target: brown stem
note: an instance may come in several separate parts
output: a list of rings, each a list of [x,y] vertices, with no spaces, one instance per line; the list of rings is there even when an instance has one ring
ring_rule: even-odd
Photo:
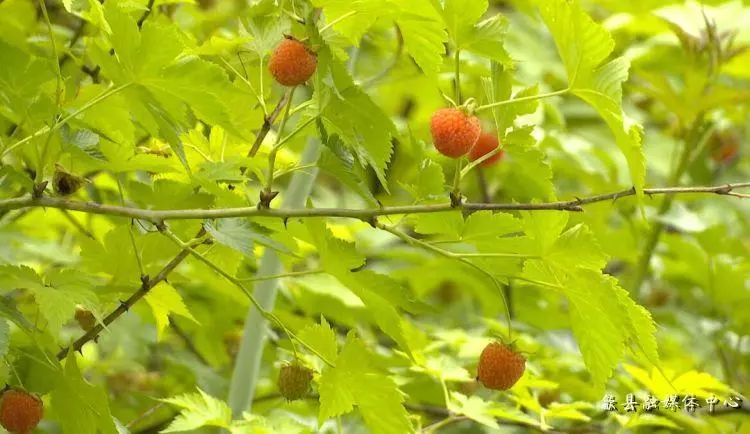
[[[91,329],[79,338],[71,345],[62,349],[57,355],[58,360],[63,360],[71,349],[75,351],[80,351],[85,344],[96,339],[104,328],[113,322],[129,310],[135,303],[141,299],[154,287],[159,283],[165,280],[170,273],[187,257],[189,253],[188,249],[183,249],[154,277],[142,276],[142,283],[138,290],[134,293],[126,300],[121,302],[116,309],[115,309],[103,319],[102,323],[98,323]],[[202,228],[198,233],[197,237],[202,236],[205,232]]]
[[[186,348],[194,355],[200,360],[200,362],[207,366],[210,366],[210,364],[206,358],[202,355],[187,332],[180,327],[175,321],[173,317],[170,320],[170,325],[173,330],[178,337],[182,340]]]
[[[138,27],[139,29],[141,28],[143,24],[150,15],[154,6],[155,0],[149,0],[146,11],[143,14],[137,22]]]
[[[292,101],[287,101],[289,97],[289,93],[286,93],[279,101],[277,105],[271,113],[265,118],[262,126],[256,137],[256,138],[252,146],[247,155],[249,157],[254,157],[258,151],[263,141],[269,132],[272,126],[288,102],[289,104]]]
[[[127,217],[158,223],[167,220],[216,219],[238,217],[272,217],[281,219],[315,217],[337,217],[358,219],[368,221],[377,216],[432,213],[452,211],[459,208],[466,211],[517,211],[521,210],[534,211],[550,210],[582,212],[585,205],[628,197],[636,195],[633,188],[624,190],[565,201],[534,203],[463,203],[456,207],[449,203],[439,204],[396,206],[375,208],[301,208],[279,209],[259,209],[255,207],[245,207],[206,209],[185,209],[157,210],[111,205],[44,196],[38,197],[27,195],[21,197],[0,200],[0,210],[9,210],[42,207],[63,209],[91,214]],[[714,194],[735,197],[734,190],[741,188],[750,188],[750,182],[709,186],[654,188],[644,190],[645,195]]]

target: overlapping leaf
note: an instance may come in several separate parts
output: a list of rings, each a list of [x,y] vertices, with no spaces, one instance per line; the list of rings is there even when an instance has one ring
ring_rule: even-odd
[[[111,414],[106,393],[103,388],[91,385],[83,378],[76,361],[75,352],[70,351],[65,362],[65,366],[57,383],[51,394],[51,401],[55,417],[60,422],[63,433],[92,434],[117,434],[118,432]]]
[[[619,58],[603,64],[614,48],[614,41],[605,28],[594,22],[577,1],[558,0],[540,1],[540,9],[542,16],[554,39],[559,53],[567,70],[570,91],[590,104],[607,123],[615,137],[618,146],[627,160],[632,181],[640,196],[645,182],[645,158],[641,148],[642,128],[628,119],[622,108],[622,83],[627,80],[629,64],[625,58]]]
[[[620,287],[616,279],[601,272],[607,258],[588,229],[580,225],[564,231],[567,221],[567,214],[556,212],[543,217],[539,214],[528,213],[523,217],[526,234],[533,240],[534,249],[541,258],[526,261],[523,273],[524,278],[546,289],[556,290],[565,296],[569,304],[570,324],[595,385],[602,390],[606,381],[611,375],[614,368],[623,360],[626,348],[632,349],[634,354],[653,366],[659,363],[655,335],[655,326],[649,312],[635,303],[624,289]]]
[[[362,341],[350,334],[345,344],[335,360],[335,367],[326,367],[319,378],[320,408],[319,417],[321,421],[351,412],[356,405],[367,426],[373,434],[405,434],[414,432],[403,404],[404,397],[393,380],[373,367],[370,354]]]
[[[341,63],[334,58],[329,49],[325,48],[318,54],[319,62],[319,72],[331,86],[316,90],[316,98],[319,102],[320,115],[327,131],[338,138],[358,156],[359,160],[373,168],[384,187],[388,185],[385,176],[385,170],[392,153],[392,139],[396,133],[392,120],[372,100],[362,89],[355,85],[351,77]]]

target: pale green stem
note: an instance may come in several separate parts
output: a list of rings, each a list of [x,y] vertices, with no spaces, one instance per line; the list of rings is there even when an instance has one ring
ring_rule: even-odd
[[[461,173],[462,162],[463,158],[458,158],[456,161],[456,165],[455,169],[453,187],[452,191],[455,197],[458,198],[460,197],[460,182],[462,178]]]
[[[253,94],[256,98],[263,109],[264,115],[268,115],[264,98],[257,92],[255,88],[249,80],[235,68],[225,59],[221,58],[222,62],[232,71],[234,72],[237,77],[247,85]]]
[[[48,32],[51,44],[53,55],[53,62],[55,66],[56,78],[56,112],[54,120],[59,115],[62,96],[62,87],[63,81],[59,63],[58,52],[51,23],[45,3],[43,0],[38,0],[48,28]],[[35,181],[38,183],[42,181],[44,177],[44,168],[46,165],[47,154],[53,131],[50,130],[44,143],[41,154],[39,156],[38,167],[36,173],[36,177]]]
[[[455,101],[457,105],[461,105],[462,103],[461,79],[460,72],[460,49],[456,48],[454,59],[455,73]]]
[[[296,85],[289,90],[285,109],[281,119],[277,133],[276,143],[269,154],[268,161],[268,171],[265,189],[266,192],[271,192],[273,187],[275,162],[277,154],[282,145],[281,138],[288,120],[296,87]]]
[[[497,148],[474,161],[473,161],[461,170],[460,177],[462,179],[470,172],[476,167],[485,161],[502,152],[502,147],[498,146]]]
[[[127,83],[116,87],[112,87],[106,90],[99,95],[88,102],[72,113],[55,123],[52,127],[46,126],[41,128],[34,133],[22,139],[5,149],[0,157],[1,158],[20,146],[46,133],[51,133],[59,129],[69,121],[105,99],[119,92],[132,85],[132,83]]]
[[[291,132],[287,135],[279,140],[274,147],[279,148],[285,144],[294,137],[301,131],[312,123],[318,118],[315,117],[311,117],[298,126]]]
[[[379,223],[378,222],[377,227],[390,233],[400,238],[410,245],[421,247],[448,258],[455,259],[469,266],[489,278],[495,286],[503,301],[508,327],[508,340],[512,342],[512,336],[513,332],[512,325],[512,320],[510,312],[510,307],[503,288],[499,281],[493,275],[460,254],[440,248],[413,237],[395,228]]]
[[[709,134],[700,134],[700,130],[702,123],[702,118],[696,120],[689,134],[681,144],[680,155],[678,161],[670,175],[669,181],[671,185],[679,185],[681,178],[690,166],[692,151],[703,146],[703,141],[708,140]],[[664,229],[664,224],[657,220],[653,225],[646,238],[642,252],[638,259],[636,266],[632,290],[635,295],[639,294],[648,274],[650,266],[651,259]],[[674,200],[674,196],[667,196],[662,201],[657,212],[657,216],[661,216],[665,214],[670,210]]]
[[[437,432],[441,429],[454,423],[459,422],[467,418],[463,416],[452,415],[433,424],[427,427],[422,430],[422,434],[432,434]]]
[[[330,366],[335,366],[326,357],[321,354],[313,347],[309,345],[300,339],[290,330],[285,325],[273,312],[264,308],[258,301],[250,290],[239,280],[225,271],[192,247],[190,243],[186,243],[181,240],[173,233],[169,229],[165,229],[161,232],[183,249],[186,250],[193,256],[243,291],[243,293],[247,296],[251,303],[265,319],[274,323],[288,336],[293,346],[293,350],[296,358],[297,352],[295,346],[295,342],[300,344],[322,360],[322,361]]]
[[[133,233],[133,218],[128,226],[128,230],[129,236],[131,243],[136,259],[140,274],[140,276],[144,276],[145,272],[142,261],[140,252],[136,243],[135,237]],[[124,194],[120,177],[118,174],[114,174],[117,184],[121,204],[125,206]]]
[[[542,94],[541,94],[511,99],[497,102],[480,106],[475,109],[477,113],[485,110],[499,107],[514,104],[537,100],[551,97],[563,95],[569,92],[570,88]]]
[[[232,374],[229,390],[228,403],[235,417],[240,417],[242,413],[251,409],[262,361],[263,350],[267,337],[266,320],[256,309],[249,309],[245,322],[242,339]],[[317,169],[297,172],[293,176],[282,202],[282,207],[300,207],[304,205],[312,189],[317,173]],[[254,295],[263,309],[273,309],[278,289],[278,279],[273,279],[260,282],[255,288]],[[280,274],[282,270],[282,265],[275,251],[267,248],[260,261],[260,265],[256,277],[261,278]],[[300,164],[311,164],[316,161],[320,152],[320,143],[316,140],[311,140],[303,152]]]
[[[352,11],[348,12],[333,20],[322,27],[320,28],[319,33],[322,33],[321,34],[336,24],[358,13],[355,9]]]
[[[315,164],[311,164],[309,165],[301,165],[290,167],[290,168],[277,171],[274,176],[275,179],[278,179],[284,176],[295,172],[296,171],[308,169],[318,166]]]
[[[323,270],[309,270],[305,271],[285,273],[274,275],[259,277],[246,278],[236,279],[243,282],[254,282],[271,280],[287,278],[297,277],[323,273]]]

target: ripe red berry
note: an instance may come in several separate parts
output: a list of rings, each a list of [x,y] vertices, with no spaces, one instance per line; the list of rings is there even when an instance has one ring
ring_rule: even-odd
[[[292,38],[286,38],[277,46],[271,56],[269,64],[269,69],[277,82],[285,86],[295,86],[303,84],[312,76],[316,69],[317,65],[317,57],[301,42]]]
[[[481,126],[478,118],[468,114],[457,108],[444,108],[435,112],[431,119],[431,131],[434,144],[437,150],[444,155],[453,158],[457,158],[466,154],[478,140],[481,133]]]
[[[36,396],[21,390],[9,389],[3,393],[0,404],[0,423],[6,430],[12,434],[28,434],[35,428],[41,419],[43,414],[43,402]]]
[[[495,134],[483,133],[469,152],[469,161],[475,161],[499,147],[499,140]],[[480,163],[480,166],[485,167],[492,166],[503,158],[504,153],[502,150]]]
[[[735,142],[727,142],[722,144],[712,151],[711,157],[716,163],[723,164],[728,164],[735,160],[739,153],[739,144]]]
[[[277,384],[281,395],[285,398],[290,401],[298,400],[304,398],[310,390],[311,381],[313,377],[313,371],[310,369],[298,363],[294,363],[283,365],[280,371]]]
[[[485,347],[480,356],[477,374],[477,379],[486,387],[490,389],[501,390],[506,390],[510,388],[520,379],[524,372],[526,359],[511,348],[499,342],[492,342]]]

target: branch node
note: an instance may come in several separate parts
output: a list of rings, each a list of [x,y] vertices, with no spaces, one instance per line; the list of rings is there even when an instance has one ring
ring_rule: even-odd
[[[375,215],[371,215],[371,216],[364,218],[363,217],[363,221],[367,223],[372,227],[377,229],[378,227],[378,217]]]
[[[42,197],[45,190],[48,184],[48,181],[43,181],[39,183],[38,183],[33,186],[32,195],[33,199],[38,199]]]
[[[155,222],[154,220],[154,225],[160,233],[161,232],[165,232],[167,229],[167,227],[164,221],[165,220],[156,220]]]
[[[353,268],[349,270],[350,272],[355,273],[360,271],[366,268],[367,264],[366,262],[361,265],[357,267]]]
[[[258,210],[270,209],[270,205],[272,201],[279,193],[278,191],[272,191],[265,189],[260,192],[259,198],[260,200],[257,206]]]
[[[454,208],[458,208],[462,207],[463,203],[463,198],[460,192],[455,192],[455,191],[450,193],[451,207]]]
[[[150,281],[150,277],[146,274],[142,274],[140,277],[141,285],[142,283],[142,288],[145,288],[149,286]]]
[[[119,302],[120,306],[124,311],[125,312],[129,312],[130,307],[128,303],[126,301],[120,300]]]
[[[726,184],[726,185],[721,187],[721,188],[716,189],[715,193],[721,195],[727,195],[732,192],[733,188],[734,187],[730,184]]]

